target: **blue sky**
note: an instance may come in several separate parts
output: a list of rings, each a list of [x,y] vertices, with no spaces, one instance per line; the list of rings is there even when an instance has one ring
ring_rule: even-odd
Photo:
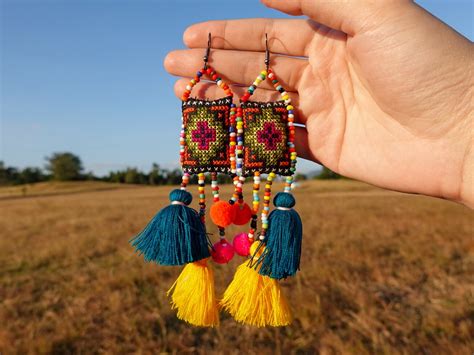
[[[180,103],[173,93],[174,78],[164,71],[162,61],[168,51],[182,47],[182,32],[192,23],[215,19],[266,17],[288,17],[280,13],[266,8],[256,0],[241,0],[237,2],[210,0],[169,1],[119,0],[1,0],[0,21],[1,25],[0,160],[11,166],[43,166],[45,157],[56,151],[72,151],[81,157],[87,171],[91,170],[100,175],[112,170],[133,166],[147,171],[154,161],[166,167],[178,167],[178,135],[180,124]],[[474,38],[472,1],[425,0],[417,2],[470,39]],[[316,165],[309,162],[301,162],[302,171],[314,170]]]

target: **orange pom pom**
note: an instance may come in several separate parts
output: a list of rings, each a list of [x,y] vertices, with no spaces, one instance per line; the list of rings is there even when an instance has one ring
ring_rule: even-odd
[[[236,212],[235,217],[233,223],[236,225],[243,225],[247,224],[250,220],[252,215],[252,211],[248,204],[246,203],[238,204],[240,203],[235,203],[232,207],[234,208]]]
[[[219,201],[211,206],[210,212],[210,216],[214,224],[220,227],[226,227],[233,223],[235,217],[236,211],[230,203],[226,201]]]

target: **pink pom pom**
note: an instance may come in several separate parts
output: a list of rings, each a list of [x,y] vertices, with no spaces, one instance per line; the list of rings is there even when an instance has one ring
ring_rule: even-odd
[[[239,233],[234,237],[233,242],[234,249],[237,254],[241,256],[248,256],[250,252],[250,247],[252,243],[249,239],[247,233]]]
[[[224,239],[223,239],[213,245],[213,250],[211,250],[211,255],[215,263],[223,264],[227,263],[233,258],[234,254],[234,247]]]

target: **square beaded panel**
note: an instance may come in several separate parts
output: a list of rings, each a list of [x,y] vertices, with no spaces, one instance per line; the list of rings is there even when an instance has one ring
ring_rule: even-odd
[[[184,153],[181,160],[183,172],[191,174],[195,174],[203,172],[213,172],[230,173],[229,144],[229,123],[230,107],[233,98],[227,97],[212,101],[189,98],[188,100],[182,102],[182,114],[183,120],[185,141],[184,146]]]
[[[288,144],[288,113],[284,101],[268,102],[256,102],[248,101],[241,104],[243,113],[244,131],[244,162],[243,172],[246,176],[251,175],[255,172],[266,173],[274,172],[280,175],[287,176],[292,175],[290,168],[291,164],[290,155]]]

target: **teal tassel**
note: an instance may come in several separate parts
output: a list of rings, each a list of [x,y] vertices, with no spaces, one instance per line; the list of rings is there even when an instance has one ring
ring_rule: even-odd
[[[179,189],[175,189],[170,193],[169,197],[172,204],[162,209],[135,238],[131,239],[131,244],[139,254],[144,256],[145,261],[152,261],[162,265],[181,265],[200,260],[205,258],[210,257],[209,242],[206,232],[205,226],[201,220],[198,212],[188,206],[192,201],[192,196],[189,192]]]
[[[276,279],[282,279],[293,275],[299,270],[300,262],[302,239],[302,223],[299,215],[293,208],[295,204],[295,198],[289,193],[278,193],[275,197],[273,202],[277,208],[272,211],[269,216],[269,226],[264,239],[265,249],[255,264],[261,264],[260,274]]]

